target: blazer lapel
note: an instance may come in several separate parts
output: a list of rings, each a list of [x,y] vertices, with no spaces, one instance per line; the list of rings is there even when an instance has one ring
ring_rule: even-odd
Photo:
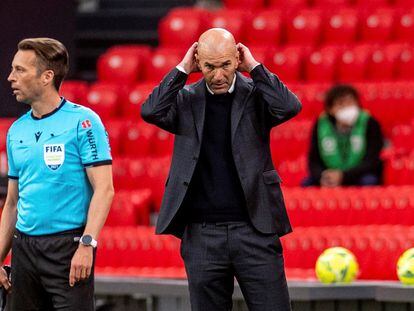
[[[236,71],[237,77],[235,88],[235,96],[232,104],[231,113],[231,137],[233,143],[234,136],[236,132],[237,127],[239,123],[244,109],[248,98],[250,95],[253,89],[248,83],[246,77]]]
[[[191,96],[190,100],[194,117],[195,126],[197,131],[197,135],[200,142],[202,140],[203,126],[204,128],[205,112],[206,98],[205,94],[206,90],[204,79],[203,79],[194,86],[193,90],[190,94]]]

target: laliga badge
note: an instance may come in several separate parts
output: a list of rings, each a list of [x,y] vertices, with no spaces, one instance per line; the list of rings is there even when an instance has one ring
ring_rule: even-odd
[[[64,162],[65,158],[65,151],[64,144],[45,144],[44,147],[44,159],[45,163],[51,170],[55,170],[59,169]]]

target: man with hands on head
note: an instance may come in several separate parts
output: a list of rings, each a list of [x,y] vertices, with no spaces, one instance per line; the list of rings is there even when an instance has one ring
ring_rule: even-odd
[[[269,144],[269,135],[272,128],[295,116],[302,109],[299,100],[279,79],[255,59],[247,47],[240,43],[236,44],[232,34],[223,29],[213,28],[202,34],[197,42],[190,47],[180,64],[169,72],[152,93],[142,107],[141,113],[144,120],[175,134],[173,157],[156,229],[158,234],[173,234],[181,239],[181,252],[187,272],[192,310],[197,311],[210,311],[231,310],[235,276],[238,281],[249,309],[253,311],[277,310],[281,311],[290,310],[290,301],[285,277],[282,248],[279,237],[290,232],[291,228],[286,211],[280,186],[281,181],[272,163]],[[193,84],[185,86],[189,73],[201,70],[204,78]],[[237,71],[248,71],[252,79],[247,78]]]
[[[14,57],[10,74],[8,78],[17,101],[29,105],[32,109],[12,124],[7,135],[7,148],[9,172],[8,192],[0,223],[0,258],[1,264],[12,247],[12,262],[11,281],[7,279],[4,269],[0,267],[0,283],[8,290],[12,289],[10,310],[62,310],[85,311],[94,310],[94,285],[93,272],[95,251],[99,234],[107,217],[113,196],[111,155],[107,134],[99,117],[91,110],[71,102],[59,96],[58,90],[68,70],[68,54],[63,44],[56,40],[47,38],[22,39]]]

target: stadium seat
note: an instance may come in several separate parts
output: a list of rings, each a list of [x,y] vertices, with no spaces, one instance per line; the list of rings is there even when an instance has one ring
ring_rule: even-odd
[[[0,152],[5,151],[6,149],[6,142],[7,134],[8,130],[12,124],[15,120],[14,118],[0,118]]]
[[[396,62],[396,74],[397,78],[402,79],[409,80],[413,79],[414,65],[414,47],[412,46],[405,46],[402,50],[399,58]]]
[[[294,44],[311,45],[315,45],[321,41],[322,23],[322,18],[320,10],[312,10],[301,10],[290,16],[287,26],[287,39],[288,43]]]
[[[393,1],[385,0],[351,0],[354,2],[355,6],[359,8],[360,9],[367,9],[376,8],[382,6],[387,6]]]
[[[153,82],[158,84],[162,79],[165,75],[177,66],[181,60],[184,56],[186,51],[181,49],[173,48],[159,48],[154,51],[151,59],[148,63],[145,70],[146,74],[146,82]]]
[[[315,120],[319,114],[323,111],[323,102],[326,91],[328,90],[331,84],[319,83],[311,83],[307,84],[292,85],[291,87],[295,94],[298,96],[302,103],[302,109],[301,113],[297,117],[297,119],[308,119]]]
[[[401,41],[404,42],[413,42],[414,34],[414,9],[412,6],[412,1],[410,10],[405,11],[396,18],[395,29],[395,35],[396,39]]]
[[[143,121],[138,122],[136,121],[130,121],[126,126],[125,136],[122,142],[122,149],[124,154],[128,156],[143,157],[150,156],[151,151],[151,146],[153,143],[153,136],[156,131],[156,127],[152,125],[148,124]]]
[[[99,81],[117,84],[130,85],[143,78],[143,62],[138,51],[131,49],[122,49],[118,48],[103,54],[99,57],[97,64],[97,73]]]
[[[361,39],[366,42],[385,42],[391,39],[393,30],[394,18],[395,13],[393,9],[385,8],[380,8],[365,15],[362,20]]]
[[[268,0],[268,5],[270,8],[274,8],[286,10],[290,10],[305,9],[307,8],[309,4],[309,0]]]
[[[245,38],[247,45],[261,45],[268,46],[277,45],[281,42],[282,28],[282,15],[280,10],[266,10],[256,13],[248,22],[245,26]]]
[[[163,17],[159,24],[158,31],[160,43],[160,46],[165,47],[179,47],[187,50],[191,45],[198,40],[198,38],[204,29],[203,28],[201,23],[202,19],[202,10],[195,8],[180,8],[178,9],[171,10],[167,16]]]
[[[251,11],[257,10],[263,8],[265,4],[265,0],[223,0],[224,4],[226,8],[236,9],[240,9],[241,8],[247,10],[253,10]]]
[[[318,50],[315,50],[308,58],[305,62],[305,76],[307,81],[324,82],[332,82],[335,78],[335,74],[336,64],[339,52],[339,48],[335,46],[326,46]]]
[[[206,15],[204,22],[206,24],[206,28],[222,28],[226,29],[232,33],[235,38],[236,42],[241,42],[244,38],[244,33],[245,29],[244,25],[245,17],[245,12],[241,10],[227,9],[222,9],[215,11],[211,12],[210,15]]]
[[[59,94],[64,97],[68,100],[75,103],[82,105],[85,105],[88,91],[88,86],[87,82],[78,80],[65,80],[62,84],[59,90]]]
[[[89,90],[87,94],[87,106],[97,113],[104,121],[115,117],[119,115],[120,89],[118,85],[108,83],[104,82],[96,82],[90,86]]]
[[[123,154],[123,144],[122,140],[124,139],[126,126],[126,121],[123,119],[110,119],[104,122],[104,124],[109,136],[109,138],[111,149],[111,153],[112,157],[116,157],[122,154]]]
[[[354,82],[361,81],[365,79],[367,74],[367,65],[371,55],[373,47],[370,45],[364,44],[360,44],[355,46],[345,49],[342,54],[338,57],[337,70],[337,77],[338,81],[345,82]]]
[[[152,83],[140,83],[133,86],[127,93],[127,95],[122,107],[122,114],[124,118],[129,118],[135,120],[142,118],[140,116],[141,106],[153,90],[156,85],[153,81]]]
[[[270,53],[274,52],[276,48],[274,47],[268,46],[270,47],[266,47],[262,45],[250,45],[249,48],[252,54],[257,61],[266,65],[266,61],[268,53]]]
[[[351,1],[349,0],[313,0],[313,5],[324,9],[333,7],[337,8],[342,7],[346,7],[351,5]]]
[[[161,156],[168,156],[172,154],[174,141],[174,135],[164,130],[157,128],[154,133],[152,140],[150,151],[152,156],[160,157]]]
[[[368,63],[367,77],[371,80],[391,80],[396,77],[396,64],[400,57],[404,47],[402,44],[390,44],[383,46],[379,47],[373,50],[370,61]]]
[[[323,28],[323,40],[325,43],[348,44],[353,42],[356,40],[358,27],[358,15],[355,9],[346,8],[344,9],[335,10],[335,14],[329,14],[329,18],[326,18]]]
[[[275,51],[269,51],[266,57],[265,63],[269,70],[274,73],[285,82],[295,82],[301,80],[302,76],[303,54],[304,56],[303,46],[287,46],[287,47],[279,49]]]

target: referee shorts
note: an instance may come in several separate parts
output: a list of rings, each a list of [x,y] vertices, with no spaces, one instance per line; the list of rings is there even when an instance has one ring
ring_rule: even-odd
[[[79,238],[83,233],[83,229],[76,229],[55,234],[40,236],[28,236],[16,230],[13,238],[12,247],[12,266],[11,277],[12,289],[10,303],[10,310],[15,311],[38,310],[47,311],[51,310],[68,311],[94,311],[94,271],[93,266],[91,276],[86,280],[75,283],[74,287],[69,287],[69,277],[71,261],[73,256],[79,245],[75,238]],[[95,257],[96,251],[93,252]]]

